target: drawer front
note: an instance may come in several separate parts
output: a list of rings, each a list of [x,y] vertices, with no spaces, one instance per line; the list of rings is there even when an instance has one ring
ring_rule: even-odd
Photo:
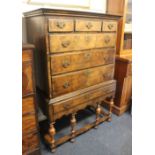
[[[30,152],[38,148],[39,148],[39,141],[38,134],[36,133],[30,133],[32,134],[23,135],[22,138],[22,152],[23,154],[29,152]]]
[[[81,20],[76,20],[75,29],[75,31],[101,31],[101,29],[102,21],[96,20],[97,21],[93,20],[85,20],[79,19]]]
[[[28,49],[29,50],[23,50],[22,55],[22,62],[28,61],[32,61],[32,50]]]
[[[114,65],[111,64],[106,66],[96,67],[92,69],[88,69],[71,73],[55,76],[52,77],[52,82],[53,90],[52,92],[54,97],[71,92],[77,90],[81,89],[97,84],[105,81],[110,80],[114,77],[113,76]]]
[[[32,63],[23,63],[22,70],[22,95],[26,95],[33,92],[33,87],[32,72]]]
[[[115,47],[116,43],[116,34],[114,33],[104,33],[104,35],[100,34],[98,36],[96,40],[96,47],[100,48],[105,47]]]
[[[112,31],[117,31],[117,22],[113,21],[103,21],[102,31],[109,31],[107,32]]]
[[[115,82],[114,84],[103,87],[101,87],[98,89],[93,90],[88,92],[75,97],[74,98],[63,101],[60,102],[52,105],[54,110],[53,110],[55,114],[60,112],[67,111],[71,109],[73,109],[80,105],[81,104],[82,104],[90,100],[92,100],[99,97],[112,92],[115,91]]]
[[[30,113],[31,112],[35,112],[35,108],[34,105],[35,107],[34,101],[34,97],[25,97],[27,98],[23,98],[22,101],[22,114]]]
[[[65,32],[74,31],[74,23],[72,19],[64,19],[60,18],[62,19],[49,19],[49,32],[64,32],[67,31]]]
[[[95,50],[90,50],[82,52],[68,53],[61,54],[55,55],[54,54],[51,58],[51,67],[52,73],[53,75],[61,73],[69,72],[70,71],[74,71],[78,70],[92,67],[101,65],[114,63],[115,56],[114,58],[115,50],[113,49],[107,49],[109,50],[103,49],[93,49]]]
[[[60,52],[64,52],[78,50],[90,49],[95,48],[110,47],[114,47],[116,42],[116,34],[114,33],[96,33],[92,34],[55,34],[49,36],[50,42],[50,52],[55,53]]]
[[[32,114],[24,115],[23,114],[22,121],[22,129],[23,133],[27,133],[33,131],[37,130],[36,129],[36,122],[35,113],[30,113]]]

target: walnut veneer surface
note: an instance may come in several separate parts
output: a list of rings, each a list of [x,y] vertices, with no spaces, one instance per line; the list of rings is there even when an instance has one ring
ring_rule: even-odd
[[[24,14],[26,18],[28,38],[28,42],[35,44],[36,48],[35,55],[37,81],[37,88],[40,98],[40,105],[44,113],[47,117],[49,121],[48,134],[45,135],[45,139],[50,145],[52,152],[54,152],[56,146],[68,140],[74,141],[74,137],[78,135],[92,127],[97,127],[98,124],[106,120],[111,120],[111,108],[113,104],[113,98],[115,94],[116,81],[114,80],[115,50],[117,34],[117,21],[120,17],[106,14],[72,11],[48,9],[40,9],[34,11],[28,12]],[[80,130],[76,130],[76,113],[80,110],[90,106],[95,109],[96,119],[93,123],[86,126]],[[54,126],[55,121],[62,118],[65,115],[71,115],[71,133],[68,135],[63,137],[56,141],[54,137],[56,133]],[[107,98],[111,98],[110,103],[110,109],[108,114],[101,110],[100,104]],[[103,118],[99,117],[104,114]]]
[[[35,93],[34,83],[33,56],[33,52],[34,46],[29,44],[23,44],[22,51],[22,154],[25,155],[39,155],[40,153],[39,141],[38,130],[37,120],[36,113]]]

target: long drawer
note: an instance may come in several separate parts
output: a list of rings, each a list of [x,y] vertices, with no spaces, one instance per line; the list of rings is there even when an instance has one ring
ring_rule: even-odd
[[[51,65],[52,75],[56,75],[57,74],[69,72],[92,67],[101,65],[110,64],[114,63],[115,55],[115,50],[113,49],[92,49],[94,50],[89,50],[82,52],[65,53],[61,54],[53,55],[51,57]]]
[[[50,52],[54,53],[63,52],[78,50],[90,49],[95,48],[112,47],[116,46],[115,45],[116,39],[116,34],[114,33],[92,33],[88,34],[84,33],[75,33],[73,34],[52,34],[49,36],[50,46]]]
[[[80,94],[74,96],[67,99],[61,101],[61,100],[56,102],[52,104],[50,104],[50,108],[51,107],[53,112],[54,112],[55,117],[61,117],[61,115],[66,114],[67,114],[71,111],[72,111],[76,110],[84,104],[87,104],[87,102],[92,101],[100,97],[104,97],[104,95],[106,95],[115,91],[116,87],[116,82],[114,81],[109,84],[106,84],[102,83],[97,86],[92,86],[89,91],[86,90],[87,88],[81,92],[80,93]]]
[[[55,97],[61,95],[77,90],[85,88],[102,82],[110,80],[113,78],[114,66],[112,63],[111,65],[109,65],[98,67],[93,68],[79,71],[65,74],[62,75],[52,76],[52,93],[53,97]]]

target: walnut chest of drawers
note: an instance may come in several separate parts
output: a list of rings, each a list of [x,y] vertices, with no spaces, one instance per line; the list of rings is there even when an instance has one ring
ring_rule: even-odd
[[[35,57],[37,80],[37,85],[39,96],[42,96],[43,100],[40,105],[44,113],[47,117],[49,121],[49,134],[45,135],[45,139],[50,145],[52,151],[54,152],[56,146],[68,140],[74,141],[75,136],[93,127],[106,120],[110,120],[111,116],[111,106],[110,107],[110,113],[105,113],[101,108],[101,103],[107,98],[111,98],[110,103],[112,105],[115,92],[116,82],[113,78],[114,74],[115,48],[117,33],[117,20],[120,18],[117,16],[95,13],[46,9],[40,9],[34,11],[28,12],[24,14],[26,18],[28,41],[36,45]],[[75,114],[80,110],[89,106],[94,107],[96,114],[96,120],[92,123],[80,130],[76,130],[76,118]],[[56,133],[54,126],[55,121],[65,115],[71,115],[71,133],[68,135],[56,141],[54,137]],[[104,117],[100,118],[101,113]]]
[[[22,154],[25,155],[40,155],[39,138],[38,133],[38,129],[36,113],[35,92],[34,85],[34,78],[33,71],[34,73],[33,66],[33,52],[34,46],[29,44],[23,44],[22,51]]]

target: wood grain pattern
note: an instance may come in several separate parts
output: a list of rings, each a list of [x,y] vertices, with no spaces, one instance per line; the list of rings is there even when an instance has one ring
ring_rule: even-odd
[[[25,49],[22,54],[22,60],[23,62],[32,61],[32,50],[30,49]]]
[[[35,105],[34,101],[34,97],[32,96],[25,98],[22,99],[22,114],[25,114],[35,112],[35,108],[34,103]]]
[[[132,61],[127,61],[127,59],[123,59],[123,58],[118,57],[116,58],[115,73],[115,77],[117,81],[117,85],[115,101],[115,105],[112,111],[118,115],[124,114],[123,113],[127,110],[128,110],[130,103],[130,101],[132,93]]]
[[[39,92],[40,100],[40,104],[44,113],[47,117],[49,121],[47,131],[50,136],[47,141],[51,149],[51,153],[55,151],[57,145],[68,140],[73,140],[75,136],[95,126],[95,121],[94,123],[83,128],[77,133],[75,126],[76,119],[75,118],[75,114],[89,106],[94,107],[99,103],[107,98],[114,98],[116,82],[113,78],[114,68],[114,60],[117,32],[116,22],[117,24],[119,17],[117,16],[94,13],[49,9],[39,9],[39,10],[28,12],[30,13],[25,13],[27,21],[28,31],[28,40],[35,44],[36,48],[36,52],[37,84],[37,92]],[[72,115],[71,124],[71,131],[70,135],[58,140],[55,139],[56,130],[55,132],[55,122],[62,117],[70,114]],[[96,126],[97,125],[111,117],[108,112],[105,116],[107,118],[102,118],[105,113],[103,112],[98,115]],[[102,32],[103,22],[107,23]],[[101,110],[101,107],[97,108]]]
[[[94,90],[94,89],[88,92],[84,93],[82,93],[82,94],[70,99],[59,102],[52,105],[54,113],[58,113],[62,111],[66,111],[74,107],[76,108],[76,106],[80,105],[78,104],[83,104],[83,103],[96,98],[102,96],[103,96],[108,93],[113,92],[115,89],[115,85],[117,84],[113,83],[112,85],[109,85],[105,87],[101,87],[97,89]]]
[[[101,31],[102,20],[101,22],[101,20],[94,20],[90,19],[92,20],[88,19],[77,19],[75,22],[75,31]]]
[[[39,149],[39,141],[37,133],[30,133],[32,134],[24,135],[22,137],[22,147],[23,145],[22,150],[22,154],[24,155],[31,154],[37,150]],[[38,153],[39,154],[40,154],[39,150]],[[30,153],[27,153],[28,152]]]
[[[23,44],[22,49],[22,154],[25,155],[35,155],[37,152],[37,155],[40,155],[39,142],[38,132],[37,125],[36,109],[35,94],[35,83],[34,79],[33,58],[33,53],[34,45],[28,44]]]
[[[113,31],[117,31],[117,22],[115,21],[103,21],[102,31],[107,31],[108,32]]]
[[[88,69],[71,73],[56,76],[52,76],[52,79],[53,89],[52,93],[54,97],[64,94],[87,87],[97,84],[98,84],[105,81],[112,80],[113,76],[114,69],[114,65],[106,65],[108,66],[103,66],[90,69]]]
[[[32,132],[30,131],[35,131],[36,129],[36,122],[35,113],[32,113],[28,115],[23,115],[22,120],[22,131],[25,133]]]
[[[24,63],[22,67],[22,92],[23,96],[27,94],[33,93],[33,86],[32,71],[32,63],[31,62],[29,63]]]
[[[112,47],[114,47],[116,42],[116,34],[114,33],[95,33],[91,34],[59,34],[51,35],[49,36],[50,40],[50,52],[54,53],[63,52],[78,50],[90,49],[95,48]]]
[[[53,19],[49,19],[49,32],[69,32],[74,31],[74,23],[73,19],[67,19],[57,18],[55,19],[54,17]]]
[[[83,52],[82,51],[74,53],[66,53],[62,54],[54,55],[51,56],[51,65],[52,75],[69,72],[92,67],[108,64],[110,64],[114,63],[115,57],[115,50],[113,49],[93,49],[95,50],[90,50]]]

